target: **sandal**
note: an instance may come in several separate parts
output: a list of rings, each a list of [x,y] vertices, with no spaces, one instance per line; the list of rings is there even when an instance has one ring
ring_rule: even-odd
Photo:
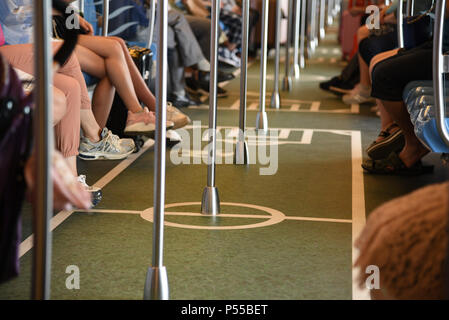
[[[425,166],[420,160],[411,167],[407,167],[399,157],[398,153],[392,152],[387,158],[379,160],[374,160],[370,159],[363,162],[362,167],[364,169],[369,173],[376,174],[386,174],[395,175],[412,176],[431,173],[433,172],[434,166]]]
[[[379,141],[374,141],[366,150],[369,157],[374,160],[379,160],[387,158],[391,152],[400,152],[403,148],[405,144],[405,140],[402,129],[400,129],[392,133],[391,132],[392,129],[398,127],[398,125],[394,123],[385,130],[379,133],[379,137],[382,137],[383,139]]]

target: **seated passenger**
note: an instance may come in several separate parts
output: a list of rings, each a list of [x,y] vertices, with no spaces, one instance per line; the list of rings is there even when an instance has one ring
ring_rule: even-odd
[[[145,83],[132,58],[124,41],[120,38],[94,36],[92,26],[83,18],[79,17],[81,31],[77,47],[75,51],[83,71],[101,80],[94,96],[94,106],[95,114],[99,123],[106,124],[113,98],[113,88],[114,86],[129,111],[125,133],[130,134],[153,134],[155,127],[155,117],[153,111],[155,111],[155,98]],[[180,128],[190,123],[190,119],[176,108],[167,104],[167,121],[173,122],[173,128]],[[58,20],[54,20],[60,23],[58,29],[63,31],[66,26]],[[144,104],[144,108],[140,105],[140,101]],[[60,37],[63,35],[54,35]]]

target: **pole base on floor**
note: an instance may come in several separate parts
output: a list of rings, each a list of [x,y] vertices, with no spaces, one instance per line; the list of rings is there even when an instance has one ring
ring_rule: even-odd
[[[220,212],[220,202],[219,198],[218,189],[215,187],[206,187],[203,192],[201,209],[201,213],[207,215],[212,215],[214,216],[219,214]]]
[[[305,56],[303,55],[301,55],[299,59],[300,68],[303,69],[305,68]]]
[[[270,108],[276,109],[280,109],[280,96],[279,92],[273,92],[271,98],[270,104]]]
[[[299,62],[298,64],[294,64],[292,67],[292,71],[291,72],[294,78],[297,80],[300,78],[300,67]]]
[[[249,155],[248,146],[246,141],[238,141],[236,144],[235,148],[234,157],[234,164],[239,165],[245,165],[249,164]]]
[[[268,131],[268,119],[266,111],[261,112],[260,110],[257,115],[256,122],[256,130],[259,132],[265,133],[265,135]]]
[[[292,87],[292,80],[291,76],[286,76],[288,77],[284,77],[283,82],[282,90],[285,91],[291,91]]]
[[[169,300],[169,288],[168,281],[167,272],[165,267],[149,267],[147,273],[144,290],[144,300]]]

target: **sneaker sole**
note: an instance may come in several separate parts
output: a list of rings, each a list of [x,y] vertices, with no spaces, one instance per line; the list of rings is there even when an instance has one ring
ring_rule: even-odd
[[[115,154],[95,153],[85,153],[79,152],[78,158],[89,161],[96,160],[120,160],[124,159],[134,152],[134,150],[132,150],[128,152],[123,154]]]
[[[228,97],[228,93],[217,93],[217,98],[224,98]],[[205,90],[201,89],[198,90],[202,95],[209,96],[209,92]]]
[[[386,139],[367,148],[366,151],[369,157],[374,160],[378,160],[383,159],[388,156],[392,152],[398,152],[402,150],[405,144],[405,139],[403,134],[401,130],[397,130],[393,135]]]
[[[226,63],[235,68],[240,68],[240,65],[236,65],[233,61],[233,60],[221,57],[218,57],[218,61],[220,61]]]
[[[331,91],[335,93],[344,94],[349,94],[351,91],[351,89],[343,89],[336,87],[330,86],[328,90],[326,91]],[[323,90],[325,90],[324,88]]]

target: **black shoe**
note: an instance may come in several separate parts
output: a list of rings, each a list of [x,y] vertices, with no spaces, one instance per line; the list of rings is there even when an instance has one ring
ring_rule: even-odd
[[[191,93],[198,94],[209,95],[209,82],[206,82],[202,81],[202,82],[198,81],[193,78],[186,78],[185,80],[186,86],[186,90]],[[218,86],[217,87],[217,97],[219,98],[223,98],[228,96],[228,94],[226,90]]]
[[[218,67],[220,71],[228,73],[231,72],[236,71],[234,70],[238,69],[238,68],[227,63],[222,61],[218,61]]]
[[[333,93],[337,95],[342,95],[347,94],[352,90],[354,86],[350,84],[346,83],[339,77],[333,77],[331,80],[319,83],[319,87],[323,90],[328,91]]]
[[[176,108],[185,108],[191,106],[197,106],[201,104],[201,101],[192,97],[187,93],[183,96],[180,96],[170,95],[167,100],[173,104]]]
[[[232,80],[236,77],[231,73],[227,73],[221,72],[219,71],[217,75],[217,82],[219,83]],[[209,82],[210,80],[210,72],[199,71],[199,81]]]

